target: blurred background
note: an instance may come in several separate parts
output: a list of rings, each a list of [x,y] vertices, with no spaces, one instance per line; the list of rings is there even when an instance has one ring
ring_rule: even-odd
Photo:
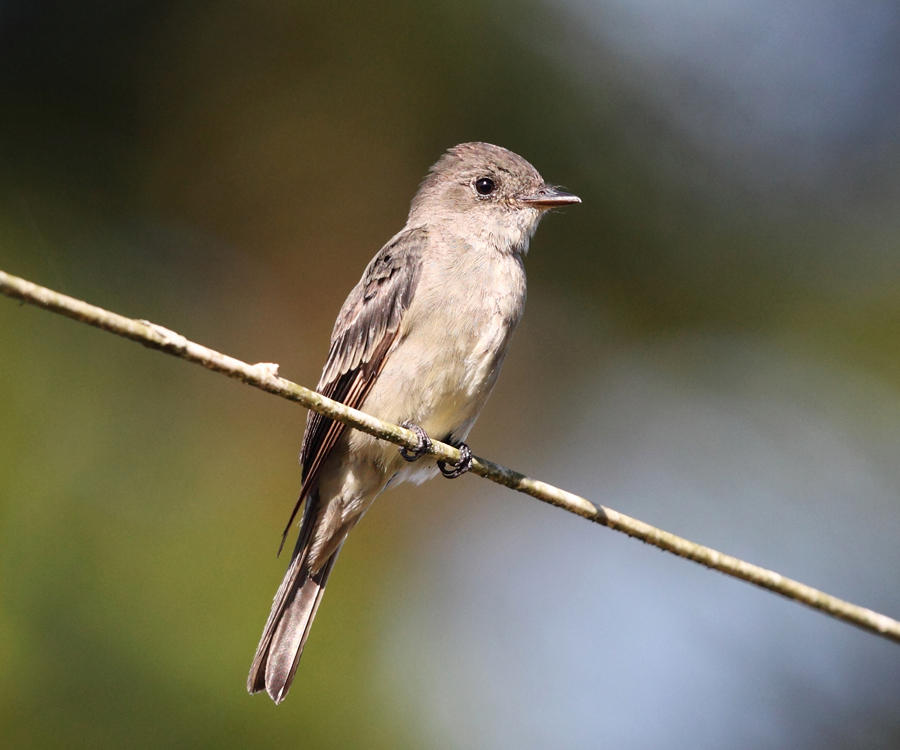
[[[490,140],[522,153],[549,179],[580,194],[585,204],[545,218],[529,254],[530,302],[495,394],[469,440],[476,452],[640,518],[897,617],[900,609],[900,6],[893,3],[655,0],[398,2],[389,6],[288,2],[8,2],[0,4],[0,268],[129,316],[150,319],[245,360],[278,362],[285,377],[314,386],[337,310],[373,252],[402,225],[417,182],[445,148],[465,140]],[[328,747],[895,748],[900,746],[900,647],[473,477],[392,491],[376,504],[344,549],[286,704],[245,694],[245,674],[286,561],[274,552],[298,488],[303,409],[198,368],[49,313],[2,298],[0,305],[0,732],[10,747]]]

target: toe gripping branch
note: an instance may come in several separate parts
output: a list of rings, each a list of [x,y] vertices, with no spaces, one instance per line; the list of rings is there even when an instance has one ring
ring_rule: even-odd
[[[455,446],[460,452],[460,460],[456,463],[451,464],[443,460],[438,460],[436,463],[442,475],[446,478],[450,479],[458,477],[470,470],[472,463],[472,452],[466,443],[462,442]]]
[[[412,450],[404,446],[399,449],[400,456],[411,463],[432,451],[432,442],[422,427],[410,422],[403,422],[401,426],[415,433],[418,439],[418,445]],[[460,452],[460,460],[454,464],[443,460],[437,460],[437,466],[443,476],[447,478],[456,478],[470,470],[472,463],[472,452],[466,443],[462,442],[455,446]]]
[[[432,448],[432,443],[427,434],[421,426],[409,422],[405,422],[399,425],[417,434],[418,444],[414,449],[409,449],[404,446],[399,448],[399,453],[406,461],[413,462],[430,452]]]

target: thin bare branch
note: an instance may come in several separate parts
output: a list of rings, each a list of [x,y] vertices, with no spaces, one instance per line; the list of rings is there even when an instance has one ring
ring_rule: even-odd
[[[0,271],[0,293],[50,310],[193,362],[269,392],[294,401],[370,434],[413,450],[419,444],[415,433],[329,399],[277,375],[278,366],[266,363],[250,364],[190,341],[182,335],[147,321],[128,318]],[[471,472],[682,557],[769,590],[894,641],[900,642],[900,621],[838,598],[777,573],[680,537],[603,506],[593,504],[584,498],[480,457],[474,457]],[[453,462],[459,460],[459,450],[449,445],[433,440],[432,455]]]

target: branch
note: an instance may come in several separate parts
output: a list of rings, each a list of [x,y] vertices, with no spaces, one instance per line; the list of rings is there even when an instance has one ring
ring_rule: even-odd
[[[182,335],[150,322],[125,317],[0,271],[0,293],[111,332],[192,362],[290,400],[377,437],[411,449],[418,447],[416,433],[344,405],[278,376],[278,365],[264,363],[250,364],[190,341]],[[776,593],[896,642],[900,642],[900,621],[843,600],[777,573],[672,534],[606,507],[593,504],[584,498],[480,457],[473,457],[471,472],[495,482],[662,549]],[[455,463],[460,457],[458,449],[434,440],[431,455]]]

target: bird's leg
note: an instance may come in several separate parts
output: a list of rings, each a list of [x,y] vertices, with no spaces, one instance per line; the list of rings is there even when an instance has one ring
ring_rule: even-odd
[[[406,421],[399,425],[410,430],[416,434],[418,438],[418,445],[413,450],[403,446],[399,448],[399,453],[406,461],[413,462],[430,452],[432,448],[432,442],[423,428],[416,424]]]
[[[454,446],[460,451],[460,460],[456,463],[451,464],[443,460],[438,460],[436,463],[442,475],[446,478],[452,479],[460,476],[470,470],[472,463],[472,452],[466,443],[462,442]]]

